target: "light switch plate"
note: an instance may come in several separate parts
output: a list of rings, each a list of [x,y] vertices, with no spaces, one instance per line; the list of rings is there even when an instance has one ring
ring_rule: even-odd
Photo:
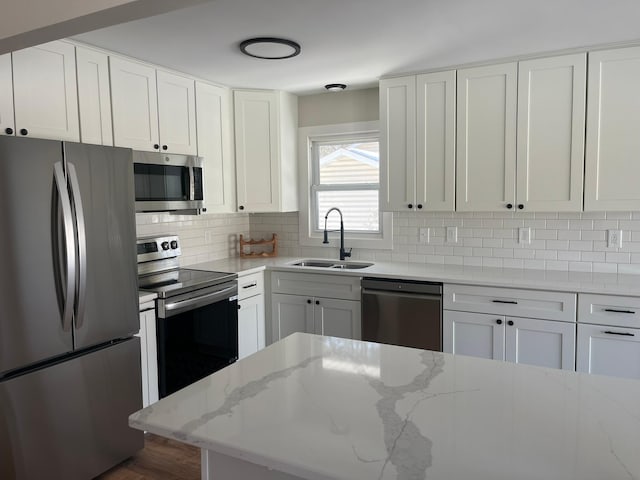
[[[422,244],[428,244],[430,240],[430,228],[426,227],[423,227],[419,229],[419,242]]]
[[[520,227],[518,230],[518,243],[521,244],[530,244],[531,237],[530,234],[530,227]]]
[[[446,242],[449,243],[457,243],[457,227],[453,226],[448,226],[450,227],[446,227]]]
[[[613,248],[622,248],[622,230],[608,230],[607,243],[608,247]]]

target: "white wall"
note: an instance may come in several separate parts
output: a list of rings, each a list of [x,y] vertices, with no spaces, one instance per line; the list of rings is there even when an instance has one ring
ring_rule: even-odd
[[[379,120],[379,92],[378,88],[371,88],[359,90],[338,92],[330,92],[298,97],[298,126],[302,127]]]
[[[12,0],[3,3],[0,15],[0,54],[113,25],[158,14],[204,2],[206,0]]]

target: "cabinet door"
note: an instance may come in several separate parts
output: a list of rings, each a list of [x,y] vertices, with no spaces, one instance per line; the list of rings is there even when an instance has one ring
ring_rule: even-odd
[[[315,333],[323,335],[360,340],[361,338],[361,305],[359,301],[350,301],[322,298],[316,298],[314,306],[314,325]]]
[[[518,143],[517,166],[517,205],[527,211],[582,211],[583,190],[585,109],[586,95],[586,53],[532,60],[519,63],[518,90]]]
[[[230,213],[236,211],[235,190],[235,160],[233,154],[231,124],[231,113],[228,89],[199,82],[196,82],[196,115],[198,155],[204,158],[204,205],[208,213]]]
[[[252,354],[265,347],[265,314],[264,295],[256,295],[240,301],[239,300],[238,323],[238,346],[239,360]]]
[[[575,323],[551,321],[536,319],[507,317],[505,357],[507,361],[532,365],[575,371],[575,344],[576,328]]]
[[[134,62],[111,56],[109,59],[111,87],[114,145],[145,151],[157,151],[159,147],[158,114],[156,83],[156,73],[154,68]]]
[[[443,310],[443,352],[466,355],[477,357],[500,360],[505,360],[505,317],[496,315],[451,311]]]
[[[109,81],[108,56],[102,52],[82,47],[76,47],[77,78],[78,84],[78,100],[80,123],[80,137],[82,143],[87,143],[112,146],[113,142],[111,111],[111,99]]]
[[[138,333],[133,336],[140,337],[141,359],[141,367],[142,389],[142,404],[143,408],[149,406],[149,391],[148,368],[148,359],[147,344],[146,340],[147,336],[146,329],[146,312],[140,312],[139,322],[140,320],[140,329]]]
[[[158,112],[159,132],[162,152],[192,155],[197,155],[196,130],[195,80],[162,71],[157,71]]]
[[[417,208],[429,211],[455,211],[455,123],[456,71],[447,71],[417,76],[417,121],[416,204]]]
[[[267,212],[278,211],[278,203],[280,187],[279,180],[279,168],[277,160],[279,155],[278,142],[278,101],[276,92],[234,91],[236,165],[237,171],[237,198],[239,210],[246,212]]]
[[[457,70],[457,160],[456,203],[458,211],[502,211],[515,204],[516,138],[517,76],[516,63],[495,65]]]
[[[640,80],[640,47],[634,47],[589,53],[588,99],[589,109],[587,119],[585,170],[585,211],[604,210],[640,210],[640,191],[637,180],[640,176],[640,163],[637,158],[640,147],[640,96],[639,92]]]
[[[80,138],[79,131],[78,104],[76,76],[75,50],[73,45],[64,42],[57,41],[14,52],[12,53],[15,119],[17,134],[39,138],[79,142]]]
[[[144,312],[143,312],[146,336],[147,371],[148,393],[148,398],[149,404],[153,404],[159,400],[158,376],[157,357],[157,343],[155,310],[149,310]],[[142,328],[142,321],[141,323],[141,330]]]
[[[636,379],[640,379],[640,329],[622,328],[599,325],[587,325],[579,324],[577,328],[577,371],[582,372]]]
[[[280,294],[272,294],[272,337],[274,342],[279,340],[293,333],[298,332],[314,333],[313,310],[313,302],[311,297]]]
[[[15,135],[14,113],[13,92],[12,77],[11,54],[0,55],[0,135]]]
[[[381,122],[380,153],[381,210],[386,211],[406,211],[415,208],[416,168],[416,76],[380,80],[379,90],[380,94],[380,116]]]

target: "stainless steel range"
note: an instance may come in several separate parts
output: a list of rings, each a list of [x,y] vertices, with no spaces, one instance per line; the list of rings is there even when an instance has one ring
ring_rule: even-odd
[[[154,292],[159,296],[156,302],[157,329],[158,371],[159,394],[162,398],[236,361],[238,356],[237,289],[237,275],[178,267],[181,251],[179,238],[173,234],[164,236],[139,238],[137,242],[139,285],[142,290]]]

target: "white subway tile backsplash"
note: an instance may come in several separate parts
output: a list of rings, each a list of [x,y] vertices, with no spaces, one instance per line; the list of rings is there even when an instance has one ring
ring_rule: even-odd
[[[394,214],[394,250],[379,250],[353,249],[353,259],[376,261],[406,261],[418,263],[451,264],[474,266],[495,266],[507,268],[525,268],[595,272],[640,272],[640,212],[537,213],[523,212],[404,212]],[[247,220],[252,236],[270,236],[274,231],[280,235],[283,255],[330,257],[337,256],[336,244],[331,249],[301,246],[298,240],[298,213],[208,216],[209,241],[220,245],[214,249],[216,255],[233,255],[229,243],[222,240],[246,230]],[[200,218],[184,217],[177,224],[194,240],[189,240],[189,246],[199,247]],[[619,249],[608,248],[605,235],[608,229],[622,229],[623,246]],[[157,225],[166,231],[166,218],[160,216],[139,222],[139,228],[150,228]],[[521,244],[517,242],[518,227],[531,227],[531,244]],[[445,226],[458,227],[458,241],[455,245],[447,244],[445,238]],[[425,245],[419,242],[418,232],[420,227],[430,227],[430,243]],[[332,238],[332,245],[338,239]]]

